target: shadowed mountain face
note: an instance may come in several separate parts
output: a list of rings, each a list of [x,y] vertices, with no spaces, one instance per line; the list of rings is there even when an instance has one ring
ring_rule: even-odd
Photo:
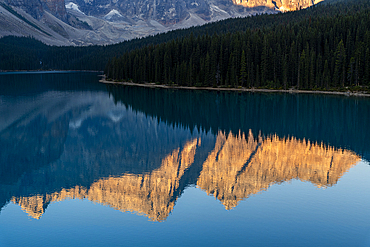
[[[217,94],[206,92],[193,92],[138,89],[122,87],[106,90],[105,86],[97,83],[97,78],[70,73],[57,76],[53,74],[15,75],[6,77],[1,75],[0,113],[5,117],[0,119],[0,208],[10,201],[20,205],[31,217],[40,218],[50,203],[73,198],[86,199],[123,211],[135,212],[154,221],[164,221],[173,209],[178,198],[188,186],[195,186],[213,195],[228,209],[236,207],[239,201],[267,189],[272,185],[295,179],[311,183],[319,188],[335,185],[343,174],[361,159],[355,152],[345,148],[346,141],[356,148],[359,144],[343,138],[344,145],[333,146],[328,139],[297,138],[292,134],[282,135],[276,118],[271,129],[276,128],[276,134],[248,128],[238,115],[261,98],[253,99],[257,95]],[[23,83],[34,89],[33,93],[13,89]],[[227,107],[230,99],[240,102],[233,108]],[[291,111],[290,119],[297,119],[298,111]],[[292,105],[287,102],[279,106],[283,108]],[[261,112],[266,108],[260,107],[261,116],[268,113]],[[316,116],[317,121],[322,121],[323,116]],[[301,129],[309,132],[302,122]],[[239,124],[239,132],[232,128]],[[340,112],[343,119],[348,116]],[[268,95],[273,98],[282,95]],[[198,104],[197,111],[192,105]],[[250,104],[242,103],[248,99]],[[231,125],[226,127],[227,120]],[[214,131],[203,131],[210,128]],[[230,109],[227,113],[222,109]]]
[[[21,9],[25,11],[29,14],[34,18],[40,20],[43,16],[45,11],[49,12],[59,19],[63,21],[67,21],[67,14],[65,6],[65,1],[63,0],[25,0],[5,0],[4,2],[9,5],[20,8]]]
[[[122,0],[118,1],[106,0],[90,0],[92,1],[82,0],[65,1],[57,0],[31,0],[27,1],[21,0],[6,0],[5,3],[11,6],[17,7],[22,9],[36,19],[41,19],[46,11],[63,21],[68,22],[66,6],[72,10],[77,11],[68,14],[73,14],[82,13],[88,16],[104,18],[109,21],[124,22],[127,24],[138,20],[145,21],[154,21],[162,24],[166,26],[173,25],[195,16],[205,22],[212,20],[223,19],[229,17],[242,16],[256,11],[251,9],[257,7],[268,7],[265,9],[256,10],[262,12],[264,12],[275,9],[280,9],[284,11],[305,8],[322,1],[323,0],[299,0],[295,1],[289,0],[279,0],[275,1],[269,0],[182,0],[178,1],[170,0],[165,1],[157,0]]]
[[[234,18],[250,16],[258,14],[269,14],[306,8],[323,0],[320,0],[210,0],[101,0],[0,0],[0,37],[9,35],[22,36],[32,36],[46,44],[55,45],[84,45],[117,43],[127,40],[166,32],[172,30],[192,27],[229,18]]]
[[[2,165],[0,172],[0,179],[2,183],[9,184],[16,181],[24,172],[47,165],[54,160],[58,159],[62,152],[64,144],[68,131],[68,117],[66,116],[52,123],[49,123],[45,116],[39,116],[25,126],[21,126],[11,127],[0,133],[0,141],[1,156],[0,158]],[[12,177],[8,175],[12,173]]]

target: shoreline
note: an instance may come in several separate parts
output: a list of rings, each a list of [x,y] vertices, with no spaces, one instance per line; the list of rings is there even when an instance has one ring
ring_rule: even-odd
[[[60,73],[77,72],[86,72],[99,73],[103,73],[103,71],[87,70],[0,70],[1,75],[2,74],[23,73]]]
[[[264,89],[232,88],[223,88],[217,87],[219,88],[207,87],[195,87],[175,86],[171,86],[159,84],[151,83],[143,83],[143,84],[128,82],[121,82],[109,81],[105,80],[105,75],[101,75],[102,79],[98,81],[105,84],[118,85],[134,86],[152,88],[175,89],[197,90],[218,91],[244,92],[274,93],[288,93],[293,94],[297,93],[314,94],[338,95],[346,96],[363,97],[370,97],[370,94],[351,92],[321,91],[298,90],[294,89],[290,89],[286,90],[282,89]]]

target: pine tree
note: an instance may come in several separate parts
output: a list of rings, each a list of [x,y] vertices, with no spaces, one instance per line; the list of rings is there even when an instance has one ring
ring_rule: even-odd
[[[330,79],[330,73],[329,69],[328,60],[325,60],[324,64],[323,77],[322,75],[323,80],[323,84],[327,90],[329,89]]]
[[[349,86],[353,86],[354,82],[355,74],[355,58],[353,57],[351,57],[350,60],[347,71],[347,81]]]
[[[255,86],[258,87],[260,86],[260,72],[259,74],[260,71],[259,66],[257,63],[256,72],[256,77]]]
[[[365,70],[365,74],[364,83],[369,86],[370,86],[370,49],[369,46],[366,50],[365,57],[365,65],[364,63]],[[369,39],[369,43],[370,45],[370,41]]]
[[[283,87],[285,91],[287,88],[288,73],[287,60],[287,55],[286,55],[281,59],[283,59],[282,64],[282,75]]]
[[[261,58],[261,85],[264,86],[266,85],[266,82],[268,78],[268,73],[269,67],[268,69],[269,59],[269,51],[267,38],[265,37],[262,51]]]
[[[205,60],[205,67],[204,74],[205,74],[204,78],[205,78],[204,84],[205,86],[209,86],[213,83],[212,82],[210,67],[210,56],[208,52],[207,53]]]
[[[340,85],[343,87],[344,87],[345,79],[345,74],[346,64],[345,60],[346,56],[346,52],[344,47],[344,43],[343,40],[341,40],[338,45],[335,55],[336,56],[334,74],[334,81],[335,85],[334,86]]]
[[[240,84],[243,88],[245,86],[247,78],[247,68],[246,61],[245,52],[243,49],[241,57],[241,61],[240,78]]]
[[[310,53],[311,57],[310,55],[310,61],[309,84],[309,89],[313,89],[315,82],[315,68],[316,54],[313,49]]]

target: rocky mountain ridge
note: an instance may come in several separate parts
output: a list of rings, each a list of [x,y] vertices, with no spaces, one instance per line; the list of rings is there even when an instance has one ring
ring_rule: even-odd
[[[234,17],[243,17],[263,13],[276,13],[280,11],[294,10],[309,7],[323,0],[280,0],[276,1],[268,0],[182,0],[178,1],[172,0],[119,0],[29,0],[0,0],[0,37],[8,35],[23,36],[32,36],[48,44],[57,45],[77,45],[108,44],[115,43],[134,38],[146,36],[181,28],[185,28]],[[37,29],[44,30],[47,34],[41,35]],[[28,22],[18,22],[27,18]],[[30,21],[34,25],[29,25]],[[18,24],[10,24],[9,22]]]

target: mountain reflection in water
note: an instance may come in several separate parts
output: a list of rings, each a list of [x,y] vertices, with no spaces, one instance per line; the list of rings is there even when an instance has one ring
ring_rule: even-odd
[[[31,217],[38,219],[43,215],[49,203],[69,199],[85,199],[111,207],[124,212],[128,211],[147,216],[151,221],[164,221],[173,209],[178,198],[188,186],[195,186],[218,199],[228,210],[237,206],[239,201],[267,189],[273,184],[285,182],[294,179],[310,182],[319,188],[335,185],[343,174],[361,159],[355,152],[336,146],[329,145],[327,140],[319,142],[314,128],[309,134],[315,137],[315,142],[292,135],[267,132],[259,134],[260,129],[247,129],[243,123],[239,130],[235,129],[235,120],[231,129],[225,128],[227,118],[235,111],[239,117],[239,111],[230,107],[231,113],[226,114],[222,108],[222,100],[228,99],[227,95],[217,96],[216,106],[203,111],[214,114],[207,119],[220,119],[219,127],[215,128],[213,124],[192,121],[180,112],[187,112],[186,100],[180,100],[181,104],[176,105],[171,102],[173,116],[166,118],[168,111],[156,115],[149,111],[140,111],[140,102],[130,104],[131,97],[124,98],[126,88],[121,96],[109,87],[110,96],[102,85],[86,92],[80,88],[67,89],[50,88],[19,97],[15,97],[15,91],[1,96],[0,113],[7,117],[1,119],[0,128],[0,208],[11,201],[21,206]],[[154,103],[149,101],[153,95],[141,97],[146,105],[157,106],[157,110],[166,109],[171,92],[162,93],[155,90],[155,94],[161,94]],[[141,94],[149,94],[148,89],[143,89]],[[346,136],[334,141],[347,141]],[[213,131],[203,131],[210,126]],[[295,120],[299,117],[288,116]],[[182,97],[177,94],[172,98]],[[288,130],[284,129],[280,133],[284,133]]]
[[[339,178],[361,158],[354,153],[346,150],[339,150],[319,144],[313,144],[293,138],[286,139],[273,136],[264,139],[260,137],[255,139],[250,131],[248,138],[243,134],[235,137],[231,132],[228,136],[221,132],[217,136],[215,148],[211,151],[203,164],[195,164],[195,156],[201,145],[201,138],[196,138],[186,143],[182,149],[178,148],[174,150],[163,159],[159,168],[148,173],[138,174],[132,174],[128,173],[118,177],[101,178],[86,187],[78,186],[48,194],[20,197],[12,197],[12,202],[19,204],[25,212],[37,219],[41,217],[50,202],[61,201],[67,199],[87,199],[97,203],[109,206],[124,212],[128,211],[147,216],[151,221],[164,221],[173,209],[177,198],[188,184],[189,180],[197,180],[196,185],[209,194],[213,194],[228,209],[235,207],[239,201],[268,188],[271,184],[284,182],[293,179],[308,181],[319,187],[331,186],[337,183]],[[200,177],[198,172],[193,172],[192,166],[201,167]]]

